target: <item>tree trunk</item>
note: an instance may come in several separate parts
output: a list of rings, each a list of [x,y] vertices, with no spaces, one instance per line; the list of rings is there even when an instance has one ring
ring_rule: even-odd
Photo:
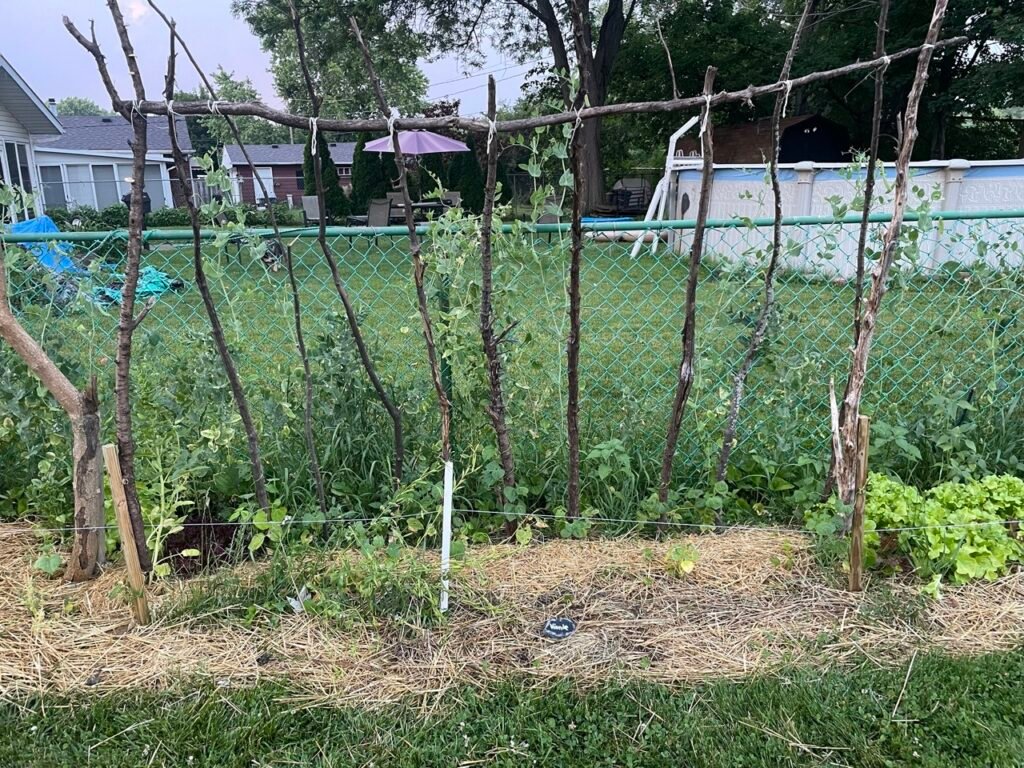
[[[91,579],[97,575],[99,565],[105,558],[105,514],[102,479],[103,475],[102,454],[100,448],[100,425],[96,381],[94,377],[90,384],[81,394],[81,412],[70,417],[72,435],[74,514],[74,521],[76,532],[71,554],[65,572],[65,579],[76,582]]]
[[[661,521],[667,520],[667,508],[674,460],[681,424],[694,378],[696,325],[696,306],[700,267],[703,253],[705,228],[709,213],[713,183],[713,133],[709,99],[703,110],[702,119],[704,127],[701,132],[703,158],[701,187],[690,255],[686,291],[684,298],[684,323],[681,335],[681,358],[678,371],[676,391],[671,412],[662,459],[658,496],[662,508]],[[704,95],[711,97],[717,69],[709,66],[704,83]]]
[[[496,133],[487,135],[485,194],[480,233],[481,265],[481,291],[480,322],[482,343],[487,365],[489,392],[488,414],[495,432],[503,474],[503,485],[499,500],[499,509],[504,509],[507,500],[506,489],[515,489],[516,483],[514,455],[506,419],[506,409],[502,380],[503,376],[500,346],[502,338],[494,332],[494,313],[492,304],[493,284],[493,226],[495,189],[497,181],[498,137]],[[496,120],[496,97],[495,82],[493,76],[488,80],[488,119]],[[508,532],[513,533],[516,525],[513,520]]]
[[[199,212],[194,201],[188,161],[179,144],[174,115],[168,115],[168,132],[175,169],[181,185],[183,201],[188,213],[193,237],[193,262],[195,278],[210,324],[211,334],[246,435],[255,494],[257,503],[262,510],[269,512],[270,506],[258,435],[239,374],[228,346],[213,296],[206,278],[203,260]],[[165,95],[169,103],[172,99],[175,80],[175,32],[172,24]],[[321,512],[326,515],[326,509],[322,493],[322,484],[318,474],[316,478]]]
[[[925,45],[919,53],[915,75],[903,115],[902,138],[895,166],[896,174],[893,189],[893,216],[884,236],[881,254],[872,276],[871,290],[864,308],[859,337],[851,355],[848,389],[844,398],[845,423],[838,425],[838,409],[833,407],[833,437],[836,462],[836,486],[839,498],[845,509],[852,510],[856,486],[857,434],[860,404],[867,372],[870,351],[879,313],[888,284],[889,273],[895,259],[907,200],[909,183],[909,165],[918,132],[918,111],[934,47],[944,18],[948,0],[936,0],[933,16],[926,36]],[[852,515],[847,511],[844,528],[848,530]]]
[[[5,261],[6,245],[0,240],[0,336],[12,349],[56,400],[68,417],[72,434],[74,519],[75,533],[72,555],[64,575],[71,581],[81,581],[95,577],[103,552],[103,526],[105,521],[102,488],[102,468],[99,447],[99,421],[95,379],[84,393],[75,388],[63,373],[46,354],[39,344],[21,325],[11,311],[8,298]]]
[[[583,213],[590,213],[597,206],[605,204],[605,186],[603,172],[603,165],[600,141],[601,131],[601,120],[593,119],[582,122],[582,135],[581,156],[584,185]]]

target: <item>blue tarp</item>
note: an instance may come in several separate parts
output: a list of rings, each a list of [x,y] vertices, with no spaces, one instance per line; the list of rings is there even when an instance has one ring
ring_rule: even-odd
[[[24,244],[24,248],[34,254],[41,265],[56,274],[70,273],[75,274],[82,274],[86,272],[77,267],[71,258],[73,247],[71,243],[64,241],[55,241]],[[31,219],[15,223],[9,228],[12,234],[40,233],[45,234],[59,234],[59,229],[50,217],[44,215]]]
[[[181,289],[182,282],[177,280],[177,286],[168,275],[152,267],[147,266],[140,270],[136,293],[136,299],[158,298],[170,290]],[[102,302],[120,304],[122,295],[120,287],[123,282],[123,276],[115,275],[117,287],[99,287],[93,290],[95,297]]]

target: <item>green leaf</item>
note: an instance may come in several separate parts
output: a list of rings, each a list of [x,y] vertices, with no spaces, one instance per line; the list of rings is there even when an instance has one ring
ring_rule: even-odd
[[[265,539],[265,535],[262,533],[255,533],[250,542],[248,548],[251,553],[257,551],[263,546]]]

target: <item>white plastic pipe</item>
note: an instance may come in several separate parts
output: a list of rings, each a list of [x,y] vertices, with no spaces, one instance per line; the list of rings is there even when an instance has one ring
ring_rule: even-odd
[[[440,610],[446,613],[449,603],[449,578],[452,529],[452,515],[453,479],[454,473],[452,461],[447,461],[444,466],[442,521],[441,563],[441,583]]]

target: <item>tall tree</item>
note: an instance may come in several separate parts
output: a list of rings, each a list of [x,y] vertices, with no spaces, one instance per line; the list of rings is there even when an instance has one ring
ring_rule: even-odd
[[[235,122],[244,143],[249,144],[262,144],[285,143],[290,141],[289,131],[283,127],[257,117],[238,117]],[[212,76],[219,100],[228,101],[260,101],[261,96],[249,78],[240,79],[220,66]],[[205,129],[218,147],[235,141],[231,129],[222,119],[215,115],[201,118]],[[209,99],[208,95],[203,95],[201,99]]]
[[[349,200],[340,184],[337,168],[330,155],[330,147],[324,136],[318,136],[319,148],[314,158],[312,151],[312,143],[310,139],[305,142],[303,165],[304,195],[317,196],[316,173],[314,162],[319,162],[327,213],[334,222],[343,224],[345,217],[352,213]]]
[[[920,138],[915,147],[915,159],[941,159],[956,156],[980,159],[984,150],[977,140],[977,128],[964,128],[965,116],[983,118],[997,116],[1005,109],[1024,105],[1024,4],[1017,2],[990,2],[986,0],[964,0],[950,5],[943,25],[946,37],[967,36],[969,45],[937,51],[921,99]],[[818,25],[801,65],[801,72],[825,68],[866,55],[874,46],[878,3],[865,3],[854,0],[837,0],[823,23]],[[871,124],[863,117],[872,113],[873,93],[870,84],[859,78],[844,78],[820,85],[808,91],[806,110],[819,111],[848,126],[855,145],[865,147],[870,143]],[[933,4],[930,0],[907,0],[892,5],[888,47],[894,50],[918,44],[932,17]],[[894,136],[915,75],[914,61],[895,62],[886,73],[885,103],[889,105],[883,113],[882,136]],[[879,152],[884,159],[894,159],[896,145],[884,139]],[[1011,134],[1009,144],[1013,147],[1019,126],[1003,122],[1002,129]]]
[[[110,111],[105,109],[91,99],[85,97],[69,96],[58,101],[56,105],[57,114],[60,116],[101,116],[113,114]]]
[[[365,152],[365,144],[373,138],[368,134],[362,133],[358,136],[354,152],[351,181],[351,207],[354,212],[365,213],[368,203],[372,199],[385,197],[394,174],[392,161],[381,153]]]
[[[354,14],[359,18],[364,36],[379,54],[381,78],[390,104],[405,114],[416,114],[424,105],[427,81],[416,62],[428,54],[425,35],[416,31],[416,23],[402,4],[377,0],[351,0],[327,3],[305,0],[296,4],[304,20],[307,64],[318,92],[324,96],[321,111],[324,116],[363,117],[378,114],[376,101],[359,52],[348,26],[348,17]],[[271,68],[278,93],[294,111],[309,113],[310,102],[299,59],[287,0],[232,0],[232,11],[248,23],[271,58]]]

